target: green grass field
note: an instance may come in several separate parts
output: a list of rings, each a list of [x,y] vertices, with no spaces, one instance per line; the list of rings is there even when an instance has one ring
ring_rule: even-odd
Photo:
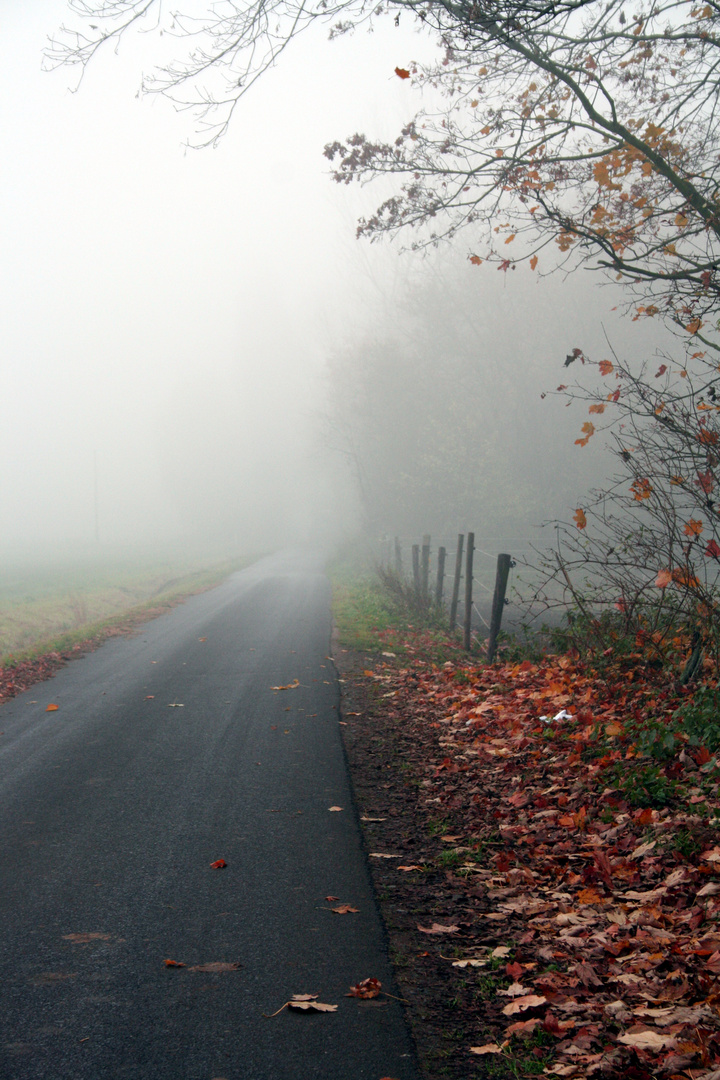
[[[177,601],[188,595],[219,583],[230,573],[252,562],[253,556],[242,556],[204,559],[200,556],[106,554],[88,558],[43,559],[36,562],[9,558],[0,559],[0,663],[63,648],[108,629],[113,623]]]

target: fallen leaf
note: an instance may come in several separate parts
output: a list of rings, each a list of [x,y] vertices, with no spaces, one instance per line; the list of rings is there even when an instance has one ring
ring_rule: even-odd
[[[408,865],[404,866],[398,866],[397,869],[404,872],[418,871],[422,871],[423,867],[418,865]]]
[[[503,1047],[495,1043],[487,1044],[482,1046],[469,1048],[469,1052],[478,1055],[494,1054],[503,1052]]]
[[[100,941],[109,941],[113,938],[110,934],[98,932],[87,932],[83,933],[72,933],[63,935],[63,939],[69,941],[74,944],[85,944]]]
[[[546,1003],[547,999],[544,995],[536,995],[530,994],[516,999],[503,1008],[502,1014],[509,1016]]]
[[[599,895],[595,889],[589,888],[580,889],[577,900],[580,905],[588,906],[602,903],[603,898]]]
[[[631,859],[636,859],[644,857],[647,854],[656,846],[657,841],[653,840],[641,844],[633,850],[629,857]]]
[[[324,898],[328,902],[334,902],[339,900],[340,898],[336,896],[329,895]]]
[[[337,907],[331,909],[334,913],[341,914],[354,913],[358,913],[360,910],[354,907],[349,904],[342,904]]]
[[[194,965],[187,968],[188,971],[197,972],[225,972],[239,970],[242,965],[238,962],[209,962],[202,964]]]
[[[293,1008],[301,1010],[312,1010],[322,1012],[333,1012],[337,1010],[337,1005],[328,1005],[317,1001],[318,994],[301,994],[293,996],[290,1000],[285,1002],[274,1014],[262,1014],[267,1018],[271,1018],[276,1016],[286,1008]]]
[[[407,69],[396,67],[395,70],[395,74],[401,79],[406,79],[410,78],[410,73]]]
[[[423,933],[430,934],[453,933],[458,931],[459,927],[456,925],[445,925],[434,922],[430,928],[424,928],[418,925],[417,924],[417,929]]]
[[[386,818],[382,818],[362,816],[360,820],[367,822],[382,822],[386,820]]]
[[[637,1049],[643,1049],[660,1051],[666,1049],[676,1046],[677,1041],[672,1035],[664,1035],[659,1032],[652,1030],[644,1030],[637,1032],[628,1032],[623,1035],[619,1036],[618,1041],[626,1045],[631,1046]]]
[[[164,963],[166,967],[173,968],[183,968],[187,967],[185,963],[176,961],[172,959],[165,959]]]
[[[346,996],[354,997],[364,999],[370,999],[378,996],[381,990],[381,983],[377,978],[371,977],[363,980],[354,986],[350,986],[350,991]]]
[[[529,988],[522,986],[519,982],[514,982],[507,988],[498,990],[497,994],[501,996],[518,997],[529,994],[528,993]]]
[[[343,809],[342,807],[338,806],[331,806],[328,811],[335,812],[342,811]]]
[[[184,707],[184,703],[178,703],[174,702],[169,704],[168,707],[174,707],[172,708],[179,707]]]
[[[368,857],[383,858],[390,859],[401,858],[401,855],[396,855],[384,853],[370,853]]]
[[[273,686],[270,688],[274,691],[280,691],[292,689],[297,688],[300,684],[297,678],[292,682],[286,685]]]
[[[45,711],[49,712],[52,711],[57,711],[60,707],[56,704],[52,703],[47,706]]]
[[[338,1006],[315,1001],[297,1000],[295,998],[287,1003],[290,1008],[305,1010],[309,1010],[321,1012],[333,1012],[337,1010]]]
[[[538,1025],[542,1023],[541,1019],[536,1017],[528,1020],[514,1022],[505,1030],[505,1034],[508,1038],[512,1035],[528,1035],[532,1033]]]
[[[219,859],[210,864],[210,867],[214,869],[219,869],[226,868],[228,863],[223,859]]]

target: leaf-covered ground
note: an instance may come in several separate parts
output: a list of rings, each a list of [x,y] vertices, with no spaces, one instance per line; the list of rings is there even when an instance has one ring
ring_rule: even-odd
[[[361,662],[335,650],[345,683],[344,730],[369,855],[426,1077],[526,1076],[720,1079],[720,768],[715,757],[713,694],[700,695],[693,713],[691,692],[676,693],[664,671],[644,668],[637,656],[595,672],[566,657],[482,667],[457,659],[441,664],[430,662],[417,639],[401,657],[386,653]]]

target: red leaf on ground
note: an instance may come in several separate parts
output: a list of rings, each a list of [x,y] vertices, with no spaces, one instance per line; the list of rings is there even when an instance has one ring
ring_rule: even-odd
[[[354,986],[350,986],[350,991],[346,996],[354,997],[364,999],[369,999],[377,997],[381,990],[381,983],[377,978],[371,977],[363,980]]]

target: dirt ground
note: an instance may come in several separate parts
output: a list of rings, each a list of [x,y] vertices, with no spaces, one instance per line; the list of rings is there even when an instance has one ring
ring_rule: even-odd
[[[471,936],[473,946],[496,944],[496,933],[486,937],[476,930],[478,898],[452,872],[441,868],[448,846],[441,838],[447,813],[443,810],[433,815],[433,804],[425,801],[423,785],[427,768],[418,750],[420,744],[405,723],[399,724],[397,716],[362,672],[377,660],[335,647],[334,658],[342,680],[342,716],[344,740],[369,863],[389,939],[390,953],[425,1080],[462,1080],[489,1075],[482,1062],[469,1056],[467,1046],[487,1042],[482,1030],[483,1004],[474,981],[470,986],[452,966],[458,948],[441,935],[429,934],[417,928],[453,924],[465,929],[463,947]],[[423,871],[398,869],[408,866],[424,867]]]

